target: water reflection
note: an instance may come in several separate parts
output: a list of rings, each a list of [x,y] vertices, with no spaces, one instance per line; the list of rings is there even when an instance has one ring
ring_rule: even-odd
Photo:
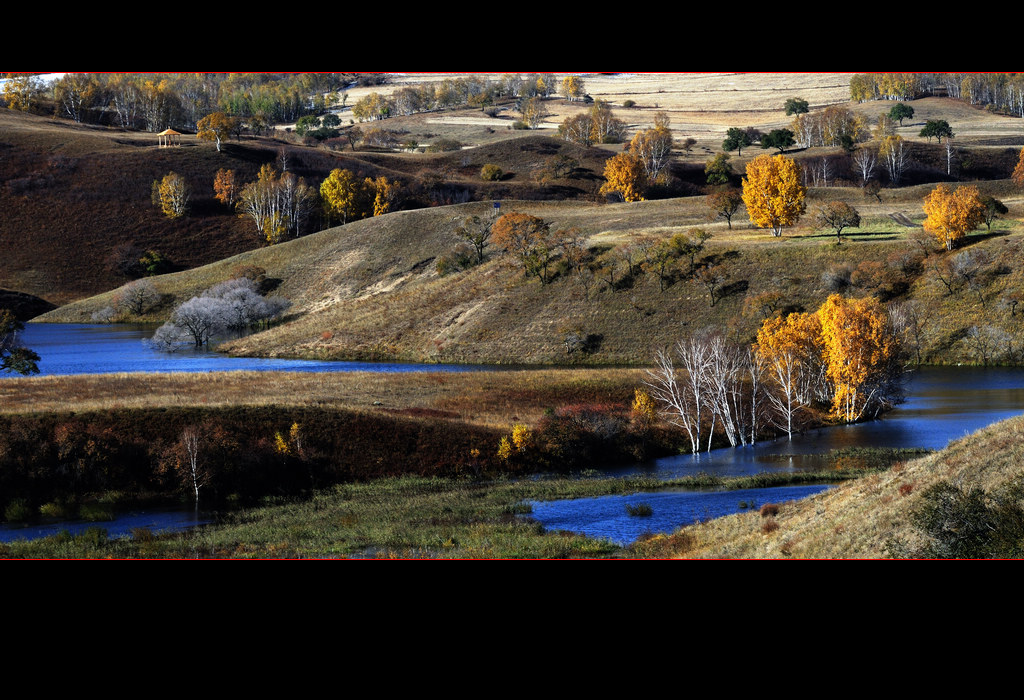
[[[157,511],[139,511],[122,513],[110,521],[92,521],[80,520],[66,521],[44,524],[0,524],[0,541],[10,542],[22,539],[29,540],[56,535],[65,530],[74,535],[79,535],[91,528],[101,528],[107,531],[108,537],[115,538],[130,536],[134,530],[144,528],[154,533],[183,531],[213,521],[206,513],[198,512],[193,508],[188,509]]]
[[[531,516],[542,523],[549,530],[566,530],[583,533],[591,537],[609,540],[623,546],[630,544],[645,533],[670,532],[680,527],[758,507],[766,503],[776,503],[803,498],[828,489],[829,485],[803,485],[795,486],[715,492],[669,491],[545,502],[531,502],[533,509]],[[625,506],[643,503],[651,505],[651,515],[643,517],[629,516]]]
[[[194,372],[242,370],[323,372],[330,371],[377,371],[384,372],[433,371],[468,371],[477,367],[465,365],[354,362],[232,357],[205,350],[187,350],[170,353],[159,352],[144,341],[152,337],[157,327],[131,324],[35,324],[29,323],[21,337],[24,344],[39,354],[41,360],[38,365],[41,375],[96,374],[128,372]]]
[[[829,465],[824,453],[847,448],[909,448],[942,449],[954,440],[1024,411],[1024,369],[943,367],[919,369],[909,383],[907,402],[881,419],[865,423],[810,431],[789,440],[783,438],[749,447],[721,449],[695,456],[688,454],[654,460],[645,464],[605,471],[610,477],[641,473],[665,480],[705,472],[721,476],[741,476],[766,472],[814,471]],[[633,541],[644,532],[667,532],[700,519],[738,512],[740,501],[775,502],[804,497],[826,487],[809,487],[807,492],[762,489],[754,491],[697,492],[683,493],[661,492],[593,499],[577,499],[534,504],[533,517],[550,529],[565,529],[595,537],[608,537],[623,545]],[[630,517],[625,511],[625,503],[650,502],[655,514],[650,518]]]

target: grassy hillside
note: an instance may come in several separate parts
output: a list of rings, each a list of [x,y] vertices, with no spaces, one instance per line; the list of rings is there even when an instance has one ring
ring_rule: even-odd
[[[628,204],[597,204],[504,201],[501,210],[536,214],[556,228],[577,227],[585,233],[596,260],[617,265],[614,281],[606,274],[582,275],[564,269],[547,285],[524,275],[513,259],[492,248],[484,264],[446,276],[438,275],[436,260],[456,247],[455,226],[470,214],[490,215],[490,202],[393,213],[239,255],[208,266],[154,279],[166,301],[149,315],[154,321],[166,315],[174,304],[232,276],[239,265],[258,265],[293,306],[283,324],[224,346],[230,353],[318,358],[538,364],[550,363],[647,364],[654,349],[668,345],[685,334],[708,326],[722,329],[745,341],[752,338],[766,311],[753,302],[766,293],[776,294],[775,312],[816,309],[833,290],[853,296],[876,295],[888,302],[915,302],[922,361],[1001,362],[1018,360],[1024,326],[1011,301],[1024,287],[1024,274],[1017,263],[1022,239],[1015,222],[1024,212],[1024,201],[1003,182],[982,183],[982,189],[1006,201],[1010,214],[995,223],[991,234],[979,229],[962,249],[949,253],[916,239],[923,214],[919,204],[929,185],[883,193],[883,201],[865,200],[858,189],[838,188],[811,190],[808,212],[832,199],[849,201],[861,211],[862,223],[837,244],[834,234],[802,223],[777,240],[740,219],[730,231],[724,223],[707,224],[703,198],[684,198]],[[695,261],[698,267],[716,266],[725,276],[714,292],[687,273],[688,262],[665,288],[656,273],[637,269],[630,275],[620,255],[641,240],[658,240],[700,225],[714,234]],[[82,322],[111,301],[109,293],[51,311],[39,320]],[[951,278],[946,266],[966,250],[977,256],[975,276]],[[983,347],[969,333],[972,327],[991,327],[998,348]],[[568,353],[565,340],[572,334],[591,339],[587,348]]]
[[[673,535],[657,536],[637,548],[649,554],[693,558],[885,558],[894,554],[911,555],[931,539],[915,523],[913,514],[928,504],[930,487],[952,484],[967,492],[975,489],[1019,507],[1022,478],[1021,458],[1024,453],[1024,416],[1005,420],[954,442],[942,451],[898,465],[886,471],[847,482],[826,493],[792,503],[781,504],[777,515],[766,517],[755,511],[718,519],[687,528]],[[970,513],[950,508],[950,513],[964,518]],[[951,514],[950,527],[955,522]]]

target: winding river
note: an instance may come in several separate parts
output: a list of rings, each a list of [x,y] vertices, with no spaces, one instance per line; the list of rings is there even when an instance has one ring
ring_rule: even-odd
[[[665,480],[702,471],[722,476],[737,476],[777,470],[790,471],[815,469],[817,456],[842,447],[942,448],[952,441],[1024,410],[1024,368],[940,367],[917,370],[908,384],[908,401],[881,419],[856,425],[810,431],[789,440],[783,438],[749,447],[721,449],[698,455],[679,455],[603,472],[615,476],[641,473]],[[66,374],[126,372],[194,372],[240,370],[335,371],[470,371],[480,368],[460,365],[343,362],[234,358],[203,351],[168,354],[157,352],[142,341],[153,333],[153,327],[106,325],[27,324],[22,340],[42,357],[39,367],[42,374]],[[827,486],[786,490],[761,489],[749,492],[644,494],[533,504],[533,517],[549,528],[568,529],[626,544],[645,531],[664,531],[693,522],[694,518],[718,517],[755,504],[797,498]],[[650,504],[654,514],[648,518],[629,517],[624,506],[640,501]]]

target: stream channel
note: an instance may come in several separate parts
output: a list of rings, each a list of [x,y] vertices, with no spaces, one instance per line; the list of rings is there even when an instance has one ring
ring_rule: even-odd
[[[782,438],[748,447],[725,448],[698,455],[679,455],[600,472],[601,476],[649,475],[663,480],[702,472],[722,476],[742,476],[761,472],[815,470],[821,455],[840,448],[869,447],[942,449],[950,442],[1024,410],[1024,368],[928,367],[916,371],[908,384],[907,401],[881,419],[860,424],[809,431],[790,440]],[[460,365],[342,362],[248,358],[234,358],[203,351],[166,354],[154,350],[142,341],[152,334],[154,327],[117,325],[27,324],[21,340],[41,356],[40,374],[257,370],[304,371],[470,371],[482,368]],[[549,528],[569,530],[628,544],[645,532],[666,532],[701,519],[733,513],[745,507],[800,498],[829,487],[822,485],[721,492],[667,492],[534,503],[532,517]],[[187,509],[177,512],[133,514],[138,520],[99,523],[115,537],[141,525],[156,530],[179,529],[203,522],[203,515]],[[0,527],[0,540],[38,537],[53,532]],[[641,502],[651,505],[652,516],[631,517],[624,506]],[[94,523],[59,523],[52,527],[72,530],[98,525]]]

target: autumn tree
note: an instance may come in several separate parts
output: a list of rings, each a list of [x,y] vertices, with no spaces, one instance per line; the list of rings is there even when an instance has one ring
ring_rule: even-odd
[[[860,226],[860,216],[856,209],[843,201],[832,201],[820,207],[816,215],[816,223],[821,227],[827,227],[836,231],[837,243],[841,243],[841,234],[842,230],[849,227],[854,228]]]
[[[860,148],[854,154],[852,158],[852,166],[860,177],[862,188],[870,180],[874,173],[877,166],[877,155],[876,151],[870,148]]]
[[[592,139],[594,143],[617,143],[623,140],[626,129],[626,123],[621,119],[615,117],[608,103],[597,99],[589,112],[593,127]]]
[[[743,202],[742,195],[740,190],[729,188],[719,190],[708,195],[705,200],[708,209],[707,220],[712,221],[719,219],[724,219],[728,222],[728,227],[731,231],[731,220],[736,213]]]
[[[239,189],[236,177],[236,172],[232,169],[219,169],[215,176],[214,184],[215,198],[222,203],[229,207],[233,207],[238,194]]]
[[[569,75],[564,78],[561,84],[561,90],[566,99],[570,101],[577,101],[583,99],[585,92],[585,86],[583,78],[573,75]]]
[[[1012,180],[1017,187],[1024,187],[1024,148],[1022,148],[1019,154],[1017,162],[1011,176]]]
[[[764,371],[764,377],[768,390],[768,400],[774,409],[773,414],[775,424],[791,438],[794,430],[799,427],[799,419],[813,404],[818,396],[819,382],[822,376],[822,367],[820,341],[820,320],[815,313],[792,313],[783,318],[766,318],[758,332],[755,348],[756,359]]]
[[[256,180],[243,187],[239,194],[237,208],[242,216],[250,218],[254,223],[259,234],[270,244],[278,243],[288,231],[298,235],[301,225],[308,217],[315,203],[316,190],[292,173],[285,173],[279,176],[270,164],[263,164]]]
[[[62,113],[76,122],[82,122],[87,111],[97,103],[103,93],[97,77],[86,73],[68,73],[53,83],[53,92],[57,112]]]
[[[365,178],[364,186],[368,194],[368,198],[372,197],[372,216],[379,216],[388,213],[398,198],[400,191],[400,183],[396,181],[389,181],[384,175],[377,178]]]
[[[630,202],[643,201],[645,191],[649,183],[644,166],[639,157],[633,151],[624,151],[607,160],[604,172],[605,182],[599,190],[600,194],[617,196],[621,201]]]
[[[455,235],[461,240],[472,246],[478,264],[484,261],[485,251],[491,235],[491,222],[477,215],[466,216],[462,223],[455,228]]]
[[[781,155],[771,156],[766,154],[757,157],[748,163],[744,180],[742,197],[752,222],[762,228],[770,228],[774,237],[781,237],[782,227],[794,225],[805,211],[806,188],[801,182],[799,166],[793,160]]]
[[[892,135],[883,139],[879,148],[879,158],[883,163],[889,175],[890,181],[894,186],[899,186],[903,173],[906,168],[909,159],[904,140],[898,135]]]
[[[901,401],[903,376],[902,352],[899,340],[884,308],[874,298],[846,299],[838,294],[832,294],[818,311],[821,327],[821,339],[827,376],[833,388],[832,412],[838,417],[848,422],[853,422],[869,416],[873,416]]]
[[[320,193],[324,208],[329,218],[340,218],[343,224],[358,217],[361,206],[361,184],[351,170],[335,168],[321,184]]]
[[[499,249],[513,256],[523,266],[525,276],[535,276],[544,284],[550,281],[550,265],[560,248],[560,232],[552,232],[549,223],[538,217],[529,214],[513,212],[502,216],[495,222],[491,230],[491,242]]]
[[[156,188],[160,207],[164,214],[171,219],[179,218],[187,214],[191,195],[191,188],[185,178],[171,171],[158,183]]]
[[[35,106],[39,99],[42,90],[40,80],[33,75],[8,73],[3,83],[2,90],[3,97],[7,107],[12,110],[29,111]]]
[[[595,135],[595,127],[594,120],[590,113],[584,112],[564,119],[558,128],[559,136],[564,140],[584,146],[589,146],[594,143]]]
[[[531,129],[536,129],[545,118],[551,114],[540,97],[534,97],[528,99],[522,100],[519,109],[522,118],[522,122]]]
[[[40,358],[37,353],[23,346],[19,339],[20,332],[24,329],[24,325],[9,309],[0,309],[0,372],[8,373],[12,372],[24,375],[39,373],[38,364]]]
[[[238,118],[230,116],[223,112],[215,112],[201,119],[197,123],[197,137],[204,140],[210,141],[214,141],[218,152],[222,151],[222,141],[228,138],[237,127],[238,123]]]
[[[640,162],[643,167],[646,180],[650,183],[661,182],[664,178],[665,171],[669,163],[673,142],[666,116],[660,124],[651,129],[640,131],[634,136],[627,148]]]
[[[946,184],[939,184],[924,200],[923,208],[927,216],[924,222],[924,229],[932,234],[946,250],[952,250],[960,239],[979,226],[985,219],[985,208],[977,188],[969,185],[960,186],[953,190]]]

